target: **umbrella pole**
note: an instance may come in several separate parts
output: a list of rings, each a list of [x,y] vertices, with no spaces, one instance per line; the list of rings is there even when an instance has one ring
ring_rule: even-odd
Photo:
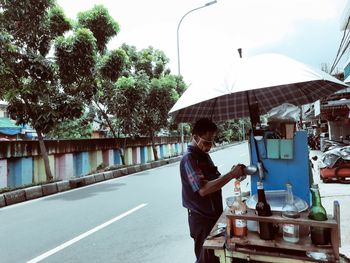
[[[215,98],[214,105],[212,108],[211,117],[211,121],[213,121],[213,117],[215,112],[216,102],[217,104],[217,98]]]
[[[250,104],[250,101],[248,91],[244,92],[246,93],[247,102],[249,114],[251,121],[252,127],[251,131],[252,135],[252,138],[254,142],[255,149],[257,161],[257,164],[259,172],[259,178],[261,181],[264,177],[264,172],[268,172],[267,171],[262,162],[260,158],[260,156],[257,142],[254,136],[255,127],[256,123],[252,121],[254,120]]]
[[[253,119],[254,121],[251,109],[249,95],[248,91],[245,92],[246,96],[247,102],[249,114],[250,119],[252,127],[253,134],[254,134],[255,128],[256,123],[253,123]]]

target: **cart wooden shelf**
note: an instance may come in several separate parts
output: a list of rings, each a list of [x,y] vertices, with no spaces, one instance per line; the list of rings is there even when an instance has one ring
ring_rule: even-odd
[[[226,223],[227,227],[226,239],[224,236],[214,238],[209,236],[204,245],[205,248],[215,250],[215,254],[219,257],[221,263],[235,262],[232,259],[237,258],[262,262],[317,262],[317,260],[307,257],[306,252],[322,252],[328,254],[328,262],[342,262],[339,252],[340,242],[340,218],[339,203],[335,200],[333,215],[328,215],[328,221],[316,221],[308,219],[308,211],[301,213],[301,217],[296,219],[287,219],[281,217],[281,212],[273,212],[273,215],[269,217],[259,217],[253,211],[249,210],[247,214],[241,215],[233,215],[229,209],[225,210],[217,223]],[[308,229],[311,226],[325,227],[330,229],[331,237],[331,241],[329,245],[323,246],[316,246],[312,244],[309,234],[301,235],[298,243],[292,243],[284,241],[281,234],[277,234],[275,240],[261,240],[257,232],[248,231],[248,235],[244,238],[232,237],[228,234],[230,232],[230,223],[235,219],[242,219],[261,222],[269,222],[280,225],[287,223],[296,224]],[[218,225],[212,230],[214,231]]]

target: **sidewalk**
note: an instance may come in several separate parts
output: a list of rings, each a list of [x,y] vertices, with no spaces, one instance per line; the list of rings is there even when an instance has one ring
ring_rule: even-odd
[[[324,183],[320,180],[319,171],[318,160],[314,161],[312,159],[313,167],[313,175],[314,183],[319,184],[320,191],[323,205],[327,211],[328,214],[333,214],[333,202],[338,201],[340,205],[340,214],[341,236],[341,245],[340,252],[350,258],[350,208],[349,210],[350,202],[350,184],[330,183]],[[323,153],[320,151],[310,150],[310,157],[316,156],[320,157]]]

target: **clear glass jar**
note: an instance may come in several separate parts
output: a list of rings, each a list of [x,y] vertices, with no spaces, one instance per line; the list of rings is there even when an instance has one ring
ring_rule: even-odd
[[[294,199],[292,189],[292,185],[289,183],[287,183],[286,200],[284,205],[282,208],[282,217],[286,218],[287,219],[292,218],[296,218],[300,217],[300,214],[294,202]],[[288,242],[295,243],[299,242],[299,225],[293,224],[283,224],[282,229],[283,235],[283,239]]]

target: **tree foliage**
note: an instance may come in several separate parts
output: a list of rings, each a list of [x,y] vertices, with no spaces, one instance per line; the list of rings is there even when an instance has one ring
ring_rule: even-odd
[[[239,141],[246,137],[244,137],[248,130],[250,129],[251,125],[249,120],[245,118],[237,120],[231,120],[223,122],[218,125],[218,132],[216,137],[216,141],[219,143],[226,142]]]
[[[152,142],[155,134],[163,128],[169,128],[169,119],[168,112],[181,93],[185,90],[186,86],[182,79],[176,76],[170,74],[170,70],[166,67],[169,60],[162,51],[150,47],[137,51],[135,47],[124,44],[122,46],[129,58],[127,65],[128,73],[128,77],[122,78],[117,82],[117,89],[115,101],[120,105],[124,105],[119,108],[111,107],[111,113],[115,114],[121,122],[124,133],[131,135],[131,130],[135,134],[151,136]],[[157,159],[157,151],[153,142],[153,148],[155,159]]]
[[[29,124],[37,131],[46,168],[48,179],[52,177],[49,169],[46,149],[42,139],[42,135],[51,132],[56,126],[65,121],[80,118],[86,105],[90,102],[96,90],[96,75],[98,54],[98,50],[105,50],[108,41],[116,32],[119,26],[113,21],[109,21],[110,18],[105,8],[98,7],[79,15],[79,22],[69,36],[62,35],[73,28],[70,22],[65,16],[61,8],[56,5],[54,1],[48,0],[9,1],[1,0],[1,29],[0,39],[1,43],[0,77],[1,81],[1,97],[9,102],[8,109],[11,117],[19,123]],[[54,57],[49,57],[48,53],[54,47]]]
[[[113,50],[107,50],[108,41],[119,33],[119,25],[109,14],[107,9],[99,5],[95,6],[90,10],[78,14],[77,21],[71,21],[65,17],[63,10],[52,0],[0,0],[0,98],[9,101],[8,109],[11,117],[21,124],[29,124],[37,131],[40,141],[43,142],[41,135],[79,137],[74,131],[79,131],[79,127],[87,127],[87,133],[80,132],[86,137],[91,130],[86,117],[82,116],[87,105],[95,105],[115,137],[121,132],[125,135],[134,136],[147,135],[153,137],[159,130],[169,127],[168,111],[187,87],[181,77],[173,75],[167,67],[169,60],[162,51],[151,47],[140,50],[126,44]],[[50,174],[45,145],[40,143],[47,174]]]
[[[33,0],[25,1],[15,0],[9,1],[1,0],[1,33],[1,56],[1,97],[9,101],[8,110],[11,117],[21,124],[29,124],[37,131],[41,150],[44,159],[47,178],[52,179],[51,171],[49,167],[47,154],[42,134],[50,131],[58,122],[71,117],[78,117],[83,108],[75,98],[64,92],[57,78],[55,61],[47,57],[55,38],[61,35],[72,27],[60,8],[56,6],[54,1],[46,0]]]
[[[95,5],[91,10],[86,12],[82,12],[78,14],[78,23],[81,27],[89,29],[93,34],[96,39],[97,47],[99,52],[103,54],[106,49],[106,45],[112,37],[116,36],[119,31],[119,27],[118,23],[114,21],[112,17],[109,14],[107,9],[101,5]]]
[[[93,130],[93,120],[96,114],[92,111],[88,111],[84,113],[84,115],[79,118],[64,121],[55,126],[55,129],[54,129],[46,135],[48,138],[57,139],[86,139],[91,138]]]

